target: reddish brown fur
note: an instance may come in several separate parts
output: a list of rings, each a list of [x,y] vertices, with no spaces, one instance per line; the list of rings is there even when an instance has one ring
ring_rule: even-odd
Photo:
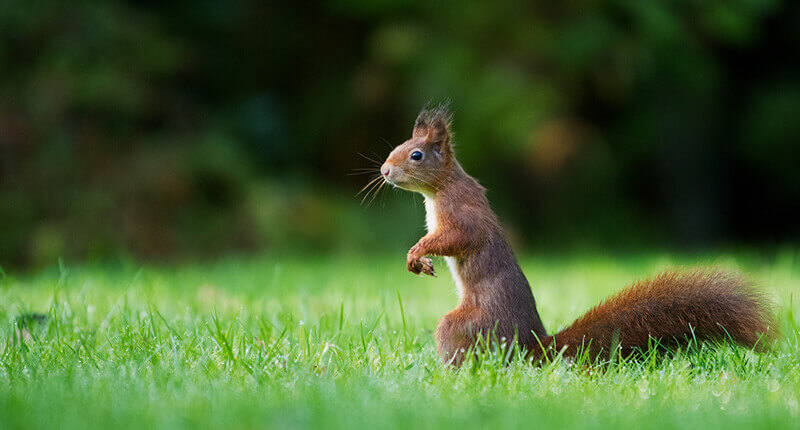
[[[566,356],[574,356],[582,347],[592,356],[602,355],[619,346],[624,355],[637,350],[647,350],[650,337],[658,339],[661,345],[670,346],[683,344],[692,339],[701,341],[730,339],[736,343],[749,347],[764,347],[776,333],[776,326],[771,313],[769,302],[764,295],[754,289],[744,277],[713,269],[686,272],[672,271],[662,273],[652,279],[638,282],[609,298],[593,308],[567,328],[554,336],[543,339],[543,344],[555,352],[563,349]],[[539,355],[541,348],[533,354]]]
[[[665,273],[649,281],[637,283],[594,308],[568,328],[552,337],[547,335],[537,311],[533,294],[480,184],[466,173],[454,157],[450,141],[450,115],[442,107],[422,112],[415,122],[412,138],[394,149],[382,167],[383,178],[393,185],[425,195],[435,212],[435,226],[408,251],[407,267],[412,273],[433,275],[433,264],[426,255],[455,257],[455,281],[461,280],[461,297],[457,307],[441,319],[436,331],[438,351],[443,361],[460,365],[464,358],[464,352],[474,345],[479,336],[513,339],[517,334],[520,345],[537,356],[546,348],[553,352],[563,348],[566,356],[574,356],[582,345],[591,345],[590,354],[602,354],[616,341],[627,352],[636,347],[646,349],[650,336],[670,342],[683,340],[693,329],[697,340],[721,339],[725,328],[733,340],[747,346],[754,346],[762,333],[774,332],[775,326],[764,297],[750,288],[743,278],[718,272]],[[414,150],[425,154],[421,160],[409,159]]]

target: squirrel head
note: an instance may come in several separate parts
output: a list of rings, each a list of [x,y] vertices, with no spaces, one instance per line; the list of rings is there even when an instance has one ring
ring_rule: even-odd
[[[418,192],[425,194],[433,194],[444,184],[451,174],[454,163],[454,156],[451,144],[451,135],[450,128],[452,117],[445,105],[441,105],[434,109],[425,109],[420,113],[415,121],[411,138],[393,149],[382,166],[381,173],[384,180],[392,185],[406,190]]]

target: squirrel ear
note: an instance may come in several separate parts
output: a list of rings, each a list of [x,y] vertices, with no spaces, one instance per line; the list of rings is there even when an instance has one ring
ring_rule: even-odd
[[[420,112],[420,113],[415,121],[412,136],[414,138],[426,136],[428,132],[428,125],[425,119],[425,112]]]
[[[445,144],[449,143],[449,134],[447,126],[443,120],[436,118],[433,123],[427,130],[427,139],[429,142],[433,142]]]
[[[427,134],[427,141],[431,143],[434,150],[440,155],[444,156],[448,154],[450,149],[449,142],[450,138],[447,126],[443,120],[436,118],[429,128]]]

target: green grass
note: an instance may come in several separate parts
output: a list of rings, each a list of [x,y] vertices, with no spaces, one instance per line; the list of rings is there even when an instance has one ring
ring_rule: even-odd
[[[437,320],[456,304],[453,286],[440,260],[438,279],[414,277],[404,271],[404,257],[280,258],[268,256],[170,268],[98,267],[54,267],[35,274],[0,274],[0,428],[149,428],[153,427],[266,428],[393,428],[424,427],[495,428],[502,426],[525,428],[643,428],[797,428],[800,411],[800,358],[793,292],[800,291],[800,257],[790,250],[768,253],[743,253],[698,257],[659,254],[600,256],[530,256],[522,264],[533,285],[541,315],[551,332],[567,324],[598,301],[632,281],[671,266],[703,263],[738,268],[751,274],[777,301],[784,335],[774,353],[762,355],[731,347],[705,348],[656,360],[617,362],[600,369],[581,368],[559,361],[536,368],[519,362],[506,366],[496,356],[458,370],[445,369],[437,360],[432,335]],[[31,330],[31,339],[19,340],[13,321],[27,311],[48,313],[48,322]]]

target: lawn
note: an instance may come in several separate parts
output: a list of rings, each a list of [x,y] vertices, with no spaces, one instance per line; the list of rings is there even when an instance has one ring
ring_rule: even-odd
[[[453,287],[442,261],[438,261],[439,279],[415,277],[405,271],[405,253],[390,256],[293,258],[270,256],[233,258],[211,263],[160,267],[125,264],[97,266],[56,266],[34,273],[4,273],[0,288],[0,428],[256,428],[442,428],[546,427],[551,428],[797,428],[800,417],[800,349],[797,332],[798,310],[791,294],[800,291],[800,255],[790,249],[763,252],[748,251],[695,256],[660,253],[549,255],[523,257],[522,266],[532,282],[540,313],[549,331],[563,327],[602,298],[631,282],[668,267],[698,263],[722,265],[747,272],[775,298],[784,336],[773,353],[761,355],[728,346],[712,349],[701,347],[655,360],[613,362],[600,368],[578,368],[559,360],[537,368],[520,362],[506,366],[495,356],[457,371],[442,367],[436,356],[432,333],[438,318],[457,303]],[[31,311],[49,315],[45,323],[31,326],[29,337],[15,331],[15,318]]]

